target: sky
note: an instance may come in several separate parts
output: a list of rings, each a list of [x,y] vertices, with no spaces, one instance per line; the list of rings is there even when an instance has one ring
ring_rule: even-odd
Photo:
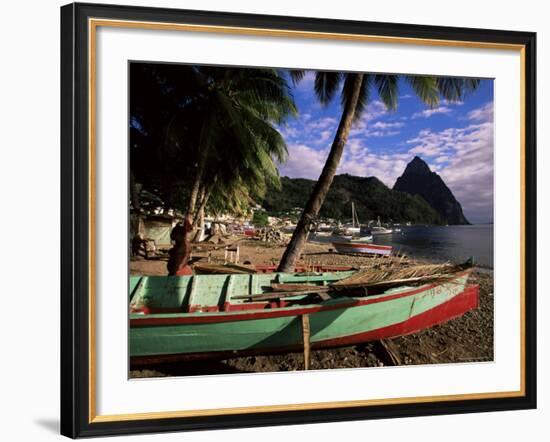
[[[430,108],[421,101],[404,81],[400,82],[398,105],[396,111],[388,111],[373,90],[367,109],[358,122],[353,125],[337,174],[347,173],[358,176],[375,176],[391,188],[410,160],[417,155],[429,164],[431,170],[439,174],[461,204],[465,215],[471,223],[493,222],[493,80],[481,80],[479,88],[466,96],[462,102],[450,103],[442,100],[438,106]],[[287,121],[280,130],[287,144],[289,154],[287,160],[279,166],[281,176],[317,179],[325,162],[341,115],[341,107],[338,95],[327,107],[320,106],[313,92],[314,72],[308,72],[302,81],[291,88],[299,111],[298,116]]]

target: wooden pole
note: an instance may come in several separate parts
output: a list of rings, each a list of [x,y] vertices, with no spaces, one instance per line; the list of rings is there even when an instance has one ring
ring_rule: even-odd
[[[304,357],[304,370],[309,370],[310,366],[310,328],[309,315],[305,313],[302,317],[302,329],[303,335]]]

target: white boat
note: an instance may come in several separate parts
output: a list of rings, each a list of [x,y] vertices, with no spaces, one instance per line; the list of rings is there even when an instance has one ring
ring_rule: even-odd
[[[315,231],[314,234],[315,236],[324,237],[328,237],[332,235],[332,231]]]
[[[342,241],[336,241],[332,243],[338,253],[344,253],[367,254],[386,255],[390,255],[392,251],[392,246],[378,245],[366,242]]]
[[[333,227],[330,225],[325,223],[321,223],[316,226],[316,230],[314,232],[314,236],[323,237],[327,237],[333,235]]]
[[[364,242],[370,242],[373,240],[373,236],[371,235],[366,235],[358,237],[353,237],[353,236],[348,239],[348,241],[357,243]]]
[[[351,203],[352,209],[352,222],[339,227],[334,233],[344,238],[351,236],[356,236],[360,234],[361,229],[355,209],[354,202]]]
[[[393,230],[382,226],[380,221],[380,217],[378,217],[378,225],[376,226],[371,227],[371,232],[373,236],[384,235],[392,234]]]

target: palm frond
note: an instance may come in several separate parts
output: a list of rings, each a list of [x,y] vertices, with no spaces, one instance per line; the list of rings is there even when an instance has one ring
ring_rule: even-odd
[[[405,79],[411,87],[417,96],[426,104],[431,107],[437,106],[439,103],[439,91],[438,86],[437,79],[433,77],[419,76],[412,76],[406,75]]]
[[[306,71],[304,70],[300,70],[292,69],[288,71],[288,72],[292,81],[294,85],[298,84],[304,77],[306,73]]]
[[[373,83],[377,90],[379,98],[384,104],[388,110],[395,110],[397,106],[398,100],[399,84],[398,86],[399,79],[398,75],[381,74],[377,74],[373,76]]]
[[[326,72],[318,71],[315,76],[314,88],[316,95],[321,103],[326,106],[330,103],[337,91],[343,75],[339,72]]]
[[[479,87],[480,81],[479,79],[462,78],[452,77],[437,77],[436,81],[439,92],[447,101],[454,102],[461,101],[467,94],[474,91]]]

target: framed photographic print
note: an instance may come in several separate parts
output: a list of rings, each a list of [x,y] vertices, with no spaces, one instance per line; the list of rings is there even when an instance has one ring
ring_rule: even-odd
[[[62,273],[61,278],[61,433],[70,437],[227,428],[535,408],[536,404],[535,33],[88,4],[71,4],[61,8]]]

